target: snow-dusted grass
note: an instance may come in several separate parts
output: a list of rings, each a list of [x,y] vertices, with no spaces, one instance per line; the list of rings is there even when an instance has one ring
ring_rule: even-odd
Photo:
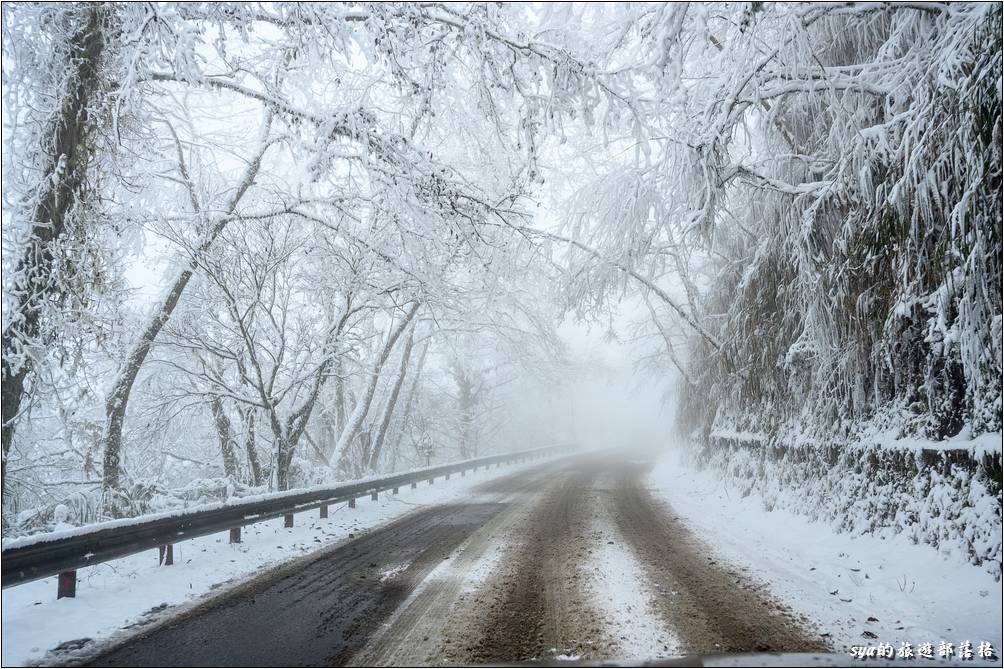
[[[690,528],[727,559],[749,570],[750,575],[767,583],[772,591],[793,608],[818,622],[820,631],[839,650],[855,645],[875,645],[886,641],[898,649],[902,642],[939,644],[943,639],[956,645],[969,639],[975,649],[981,641],[991,641],[1000,656],[1002,638],[1002,584],[983,568],[969,564],[960,556],[940,553],[929,545],[911,543],[906,537],[839,533],[829,525],[783,509],[765,510],[765,500],[754,491],[744,498],[737,485],[714,468],[696,472],[672,451],[653,470],[650,482]]]
[[[78,571],[77,598],[56,599],[56,577],[52,577],[2,590],[2,665],[20,665],[41,659],[48,651],[65,642],[86,638],[100,640],[123,628],[155,619],[169,606],[197,604],[208,593],[229,582],[240,582],[242,578],[369,530],[424,505],[445,503],[466,498],[477,483],[524,468],[540,466],[538,462],[468,473],[466,477],[454,476],[449,481],[437,480],[435,485],[420,484],[417,490],[402,488],[399,496],[383,492],[377,502],[362,498],[352,510],[343,505],[329,507],[329,519],[319,520],[317,510],[296,514],[294,528],[284,528],[282,518],[246,526],[241,544],[229,545],[227,532],[176,543],[173,567],[158,566],[158,551],[152,550]]]

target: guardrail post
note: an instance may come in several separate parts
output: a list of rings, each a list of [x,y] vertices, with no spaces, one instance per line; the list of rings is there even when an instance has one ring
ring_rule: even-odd
[[[229,543],[234,544],[241,543],[242,540],[241,535],[241,527],[235,528],[230,529]]]
[[[294,514],[290,513],[284,515],[284,527],[289,528],[294,527]]]
[[[65,597],[75,598],[76,584],[76,570],[61,572],[58,576],[57,599]]]
[[[371,500],[373,501],[377,501],[378,499],[378,493],[377,491],[373,491],[371,494]]]
[[[322,504],[319,508],[319,516],[322,520],[328,518],[328,504]]]
[[[167,544],[158,547],[159,555],[159,565],[169,566],[173,565],[173,544]]]
[[[350,498],[348,501],[348,508],[356,508],[356,502],[355,498]]]

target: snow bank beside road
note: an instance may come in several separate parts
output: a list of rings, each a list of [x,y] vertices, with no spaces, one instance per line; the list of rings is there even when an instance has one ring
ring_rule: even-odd
[[[957,556],[981,566],[997,579],[1001,578],[1002,553],[999,433],[970,440],[967,433],[941,444],[910,438],[893,439],[891,433],[878,430],[866,438],[817,443],[787,432],[775,438],[758,440],[751,433],[738,440],[716,433],[694,444],[693,462],[720,472],[744,494],[755,493],[764,501],[764,508],[790,510],[854,535],[869,534],[890,538],[901,535],[916,543],[927,544],[950,556]],[[995,435],[999,446],[992,450]]]
[[[838,533],[828,526],[784,510],[765,511],[765,502],[755,492],[745,497],[716,470],[696,471],[670,452],[658,464],[650,476],[650,483],[692,530],[726,558],[748,571],[751,577],[766,582],[775,595],[819,624],[819,633],[826,635],[838,652],[856,645],[876,645],[885,641],[898,649],[902,642],[910,642],[915,650],[923,642],[932,642],[936,651],[942,639],[957,646],[968,639],[975,650],[980,642],[990,641],[1000,657],[1002,637],[1002,610],[1001,585],[984,569],[938,552],[930,546],[911,544],[905,536],[850,535]]]

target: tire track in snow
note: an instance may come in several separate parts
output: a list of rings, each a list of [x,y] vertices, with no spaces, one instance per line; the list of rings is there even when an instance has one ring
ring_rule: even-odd
[[[596,462],[580,461],[576,470],[552,476],[551,484],[521,524],[513,527],[510,550],[501,562],[496,574],[478,596],[484,603],[483,617],[473,629],[474,640],[468,647],[464,663],[513,663],[575,657],[587,660],[608,656],[612,643],[604,631],[603,620],[583,594],[584,576],[582,565],[589,557],[590,497],[592,483],[602,470]]]
[[[519,479],[504,479],[487,483],[475,489],[482,499],[501,505],[504,509],[475,532],[423,580],[350,663],[357,666],[399,666],[442,665],[466,654],[462,644],[466,637],[465,630],[479,617],[480,597],[477,593],[485,580],[496,570],[506,551],[506,544],[512,533],[512,527],[526,515],[529,507],[537,503],[538,491],[555,475],[551,472],[538,472]]]
[[[476,494],[483,488],[517,490],[538,484],[543,474],[520,472],[475,487],[475,496],[466,503],[451,503],[420,509],[364,535],[284,567],[273,570],[187,612],[112,646],[84,662],[99,666],[339,666],[348,663],[415,588],[463,542],[505,508],[490,496]]]
[[[741,574],[719,563],[710,550],[648,492],[639,479],[650,469],[648,464],[637,464],[622,467],[609,506],[616,525],[647,572],[650,580],[660,592],[657,609],[665,622],[679,635],[682,653],[703,655],[720,653],[757,652],[808,652],[828,650],[824,643],[802,627],[787,608]]]
[[[680,654],[681,642],[675,633],[665,623],[659,611],[659,586],[651,582],[647,572],[636,556],[631,546],[618,529],[611,512],[612,496],[616,490],[616,476],[605,475],[601,478],[592,492],[594,515],[590,537],[595,549],[585,566],[590,594],[595,606],[605,617],[607,628],[613,640],[611,659],[646,661],[675,657]]]

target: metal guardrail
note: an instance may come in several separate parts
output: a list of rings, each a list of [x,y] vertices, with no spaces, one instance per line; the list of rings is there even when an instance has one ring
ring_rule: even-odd
[[[2,550],[2,587],[5,588],[59,574],[59,597],[75,596],[76,570],[158,547],[163,564],[173,564],[173,543],[229,530],[231,543],[240,543],[242,526],[284,516],[286,526],[292,526],[294,513],[320,508],[320,518],[326,518],[328,505],[347,501],[352,508],[357,498],[369,495],[375,500],[380,492],[391,490],[396,493],[399,488],[410,484],[414,489],[421,480],[433,483],[434,479],[493,465],[505,464],[558,454],[569,449],[566,444],[479,458],[326,488],[315,488],[299,493],[295,491],[244,503],[239,502],[218,508],[182,511],[177,515],[132,523],[122,526],[97,529]]]

